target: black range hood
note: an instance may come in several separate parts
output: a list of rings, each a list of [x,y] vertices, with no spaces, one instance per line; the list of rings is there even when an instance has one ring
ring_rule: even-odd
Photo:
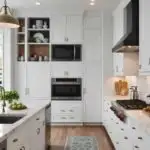
[[[112,48],[112,52],[136,52],[138,51],[139,43],[139,0],[131,0],[124,10],[124,23],[125,27],[124,31],[124,35],[116,45]]]

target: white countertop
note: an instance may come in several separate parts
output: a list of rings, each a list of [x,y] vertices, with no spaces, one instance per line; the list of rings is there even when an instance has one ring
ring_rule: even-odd
[[[143,111],[141,110],[128,110],[124,109],[126,116],[127,114],[128,119],[132,121],[137,125],[139,125],[139,126],[142,130],[147,132],[149,129],[149,136],[150,134],[150,116]],[[113,102],[111,101],[121,100],[130,99],[130,97],[128,96],[106,96],[105,95],[104,100],[108,101],[106,100]]]
[[[4,139],[8,138],[11,133],[18,127],[24,123],[30,118],[50,104],[50,101],[45,100],[41,100],[39,101],[25,101],[23,102],[28,108],[24,110],[14,111],[7,108],[6,107],[6,111],[5,113],[1,113],[1,109],[2,110],[0,107],[0,115],[13,115],[18,116],[22,115],[25,116],[18,121],[12,124],[0,124],[0,141],[1,143]]]

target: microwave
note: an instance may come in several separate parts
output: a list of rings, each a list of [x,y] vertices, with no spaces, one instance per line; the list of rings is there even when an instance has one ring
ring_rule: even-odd
[[[82,50],[82,45],[52,45],[51,50],[51,60],[54,61],[81,61],[82,57],[81,50],[82,52],[81,48]]]

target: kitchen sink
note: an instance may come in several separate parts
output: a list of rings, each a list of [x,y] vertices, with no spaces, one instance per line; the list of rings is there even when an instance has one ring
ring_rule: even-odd
[[[18,121],[25,116],[8,116],[10,115],[6,116],[7,115],[3,116],[0,116],[0,124],[12,124]]]

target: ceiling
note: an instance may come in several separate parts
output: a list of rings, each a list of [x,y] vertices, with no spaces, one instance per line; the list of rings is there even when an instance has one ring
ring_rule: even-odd
[[[83,10],[95,10],[106,9],[113,10],[119,2],[121,0],[95,0],[96,2],[97,3],[93,6],[89,6],[90,0],[7,0],[8,6],[10,6],[12,8],[22,9],[23,8],[38,8],[36,7],[43,9],[49,9],[53,8],[58,9],[63,8],[65,9],[70,8],[77,9],[79,8]],[[41,3],[41,5],[40,6],[36,6],[35,3],[37,1]],[[0,0],[0,6],[4,5],[3,4],[3,0]]]

